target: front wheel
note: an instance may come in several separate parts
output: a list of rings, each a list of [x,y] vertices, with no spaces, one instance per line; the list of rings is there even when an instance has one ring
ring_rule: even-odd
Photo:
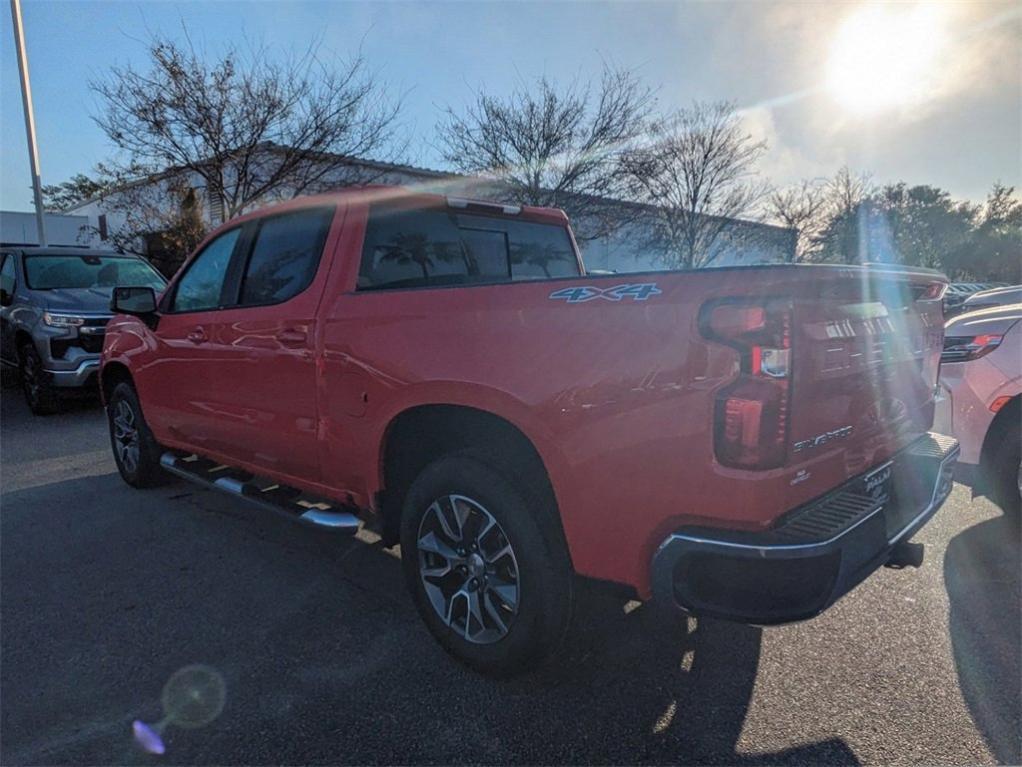
[[[470,451],[441,458],[425,469],[412,484],[405,499],[401,530],[402,561],[407,583],[422,618],[438,642],[456,658],[482,673],[503,676],[525,671],[553,652],[564,637],[571,615],[573,577],[567,554],[557,537],[546,533],[541,514],[549,514],[531,495]]]
[[[52,381],[52,377],[44,368],[42,359],[33,343],[25,343],[21,349],[20,360],[20,376],[25,399],[32,413],[36,415],[49,415],[58,412],[61,404],[58,392]]]
[[[152,434],[144,418],[137,394],[131,384],[123,382],[115,387],[107,402],[107,411],[112,449],[119,473],[126,483],[137,488],[153,487],[164,483],[169,478],[160,465],[161,449]]]

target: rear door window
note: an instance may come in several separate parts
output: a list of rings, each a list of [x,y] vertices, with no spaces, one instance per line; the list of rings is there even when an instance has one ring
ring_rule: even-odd
[[[412,287],[501,282],[574,276],[579,274],[579,266],[567,229],[562,226],[481,215],[455,214],[443,209],[403,209],[374,205],[370,210],[358,282],[359,289]]]
[[[467,281],[471,270],[461,240],[460,234],[451,217],[443,211],[427,210],[406,210],[372,207],[370,213],[364,244],[358,284],[358,288],[403,287],[437,284],[454,284]]]
[[[241,283],[240,305],[247,306],[275,304],[288,300],[305,290],[315,277],[334,212],[332,208],[314,208],[265,218],[259,221],[252,248]]]

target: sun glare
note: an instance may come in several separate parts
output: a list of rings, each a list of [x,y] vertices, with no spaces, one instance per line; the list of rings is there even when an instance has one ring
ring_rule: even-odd
[[[938,87],[941,65],[939,58],[944,40],[944,27],[941,10],[936,4],[922,3],[909,6],[888,6],[870,5],[857,10],[844,21],[832,46],[828,74],[828,87],[833,96],[850,111],[863,115],[912,106],[929,99]]]

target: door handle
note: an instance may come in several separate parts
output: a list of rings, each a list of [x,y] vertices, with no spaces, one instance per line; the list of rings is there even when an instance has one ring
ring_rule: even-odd
[[[209,340],[202,327],[197,327],[190,332],[186,336],[188,340],[196,344],[206,343]]]
[[[280,331],[276,334],[276,338],[282,345],[289,346],[295,346],[304,344],[307,340],[307,335],[305,331],[294,329],[286,329]]]

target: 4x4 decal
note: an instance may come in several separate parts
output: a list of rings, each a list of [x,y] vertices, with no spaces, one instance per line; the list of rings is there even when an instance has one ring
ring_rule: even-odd
[[[604,289],[591,286],[578,286],[556,290],[549,295],[549,299],[556,300],[564,300],[568,303],[577,303],[589,301],[595,299],[602,299],[610,301],[620,301],[626,298],[630,298],[636,301],[644,301],[651,297],[662,293],[655,283],[638,283],[634,284],[623,284]]]

